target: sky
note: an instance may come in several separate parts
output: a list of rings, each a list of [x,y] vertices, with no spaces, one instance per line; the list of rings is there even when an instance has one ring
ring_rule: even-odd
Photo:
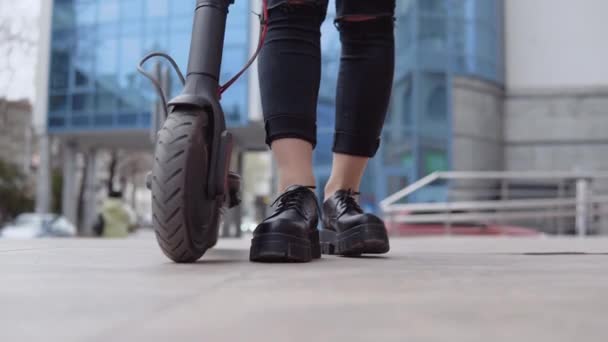
[[[12,99],[19,99],[26,98],[31,101],[35,101],[35,75],[37,60],[37,53],[36,44],[27,52],[20,48],[15,49],[11,54],[7,56],[10,45],[0,35],[0,98],[5,97]],[[12,31],[26,34],[35,42],[38,36],[38,21],[40,2],[50,0],[0,0],[0,23],[9,23]],[[7,70],[7,63],[12,63],[14,72],[12,78]]]

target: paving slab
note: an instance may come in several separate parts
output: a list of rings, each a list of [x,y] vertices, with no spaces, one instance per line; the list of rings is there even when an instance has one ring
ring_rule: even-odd
[[[256,264],[248,262],[248,240],[223,240],[198,263],[187,265],[174,265],[161,254],[149,231],[125,240],[76,239],[62,240],[0,241],[0,341],[307,341],[586,341],[608,341],[608,238],[536,238],[478,237],[393,238],[391,253],[382,257],[354,258],[329,257],[307,264]]]

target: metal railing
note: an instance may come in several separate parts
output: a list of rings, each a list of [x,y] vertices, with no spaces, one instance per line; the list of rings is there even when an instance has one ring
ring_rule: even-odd
[[[608,172],[435,172],[399,191],[379,203],[387,221],[392,224],[422,225],[427,224],[444,224],[446,234],[451,234],[454,225],[481,225],[513,223],[549,233],[563,234],[571,231],[582,237],[600,231],[603,226],[608,226]],[[431,203],[417,203],[410,200],[412,196],[438,184],[445,189],[441,200]]]

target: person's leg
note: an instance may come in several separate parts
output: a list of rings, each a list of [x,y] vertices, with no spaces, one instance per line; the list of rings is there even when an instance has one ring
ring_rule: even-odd
[[[269,28],[259,62],[259,74],[267,141],[277,162],[281,195],[277,198],[274,212],[254,230],[250,255],[250,261],[309,261],[320,256],[319,242],[317,226],[319,220],[318,205],[315,193],[309,188],[315,184],[312,166],[312,154],[316,141],[316,112],[321,70],[320,39],[320,26],[325,17],[328,0],[269,0]]]
[[[324,200],[326,200],[340,190],[352,190],[356,192],[359,191],[360,184],[368,162],[370,157],[365,157],[338,153],[334,153],[333,157],[331,174],[325,186],[324,193]]]
[[[278,183],[279,191],[282,192],[290,186],[297,185],[313,186],[316,184],[312,166],[313,150],[313,146],[308,141],[297,139],[286,138],[274,141],[272,144],[272,149],[273,155],[276,161],[278,172]]]
[[[395,0],[358,1],[354,0],[336,0],[337,12],[336,25],[340,32],[342,51],[337,89],[336,106],[336,129],[333,149],[334,155],[331,175],[325,188],[325,201],[323,205],[323,229],[321,235],[323,252],[327,254],[356,255],[367,253],[385,253],[390,249],[386,229],[381,219],[371,214],[365,214],[357,202],[356,197],[368,160],[374,156],[379,146],[382,128],[388,107],[392,85],[395,60],[393,16],[394,18]]]
[[[348,0],[336,0],[337,14],[336,25],[339,29],[342,45],[342,52],[337,91],[336,126],[332,172],[325,188],[325,198],[327,199],[337,191],[350,189],[358,191],[368,159],[374,156],[379,146],[381,132],[389,102],[394,70],[394,37],[393,20],[395,5],[395,0],[358,1]]]
[[[312,165],[312,152],[316,144],[316,121],[317,103],[321,72],[320,27],[324,19],[328,0],[269,0],[269,30],[259,58],[259,72],[261,96],[266,129],[266,141],[271,148],[273,155],[277,162],[279,178],[279,188],[281,192],[292,184],[311,186],[315,184]]]

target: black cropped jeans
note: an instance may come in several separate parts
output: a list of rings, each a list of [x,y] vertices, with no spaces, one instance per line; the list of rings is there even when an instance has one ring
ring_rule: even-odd
[[[395,63],[394,32],[394,23],[395,0],[336,0],[336,19],[335,24],[339,31],[342,47],[336,97],[336,122],[333,152],[373,158],[379,146],[381,133],[389,103]],[[266,132],[266,141],[269,145],[275,140],[285,138],[300,138],[316,146],[316,124],[317,104],[321,73],[320,27],[326,16],[328,0],[269,0],[269,30],[259,58],[259,77]]]

